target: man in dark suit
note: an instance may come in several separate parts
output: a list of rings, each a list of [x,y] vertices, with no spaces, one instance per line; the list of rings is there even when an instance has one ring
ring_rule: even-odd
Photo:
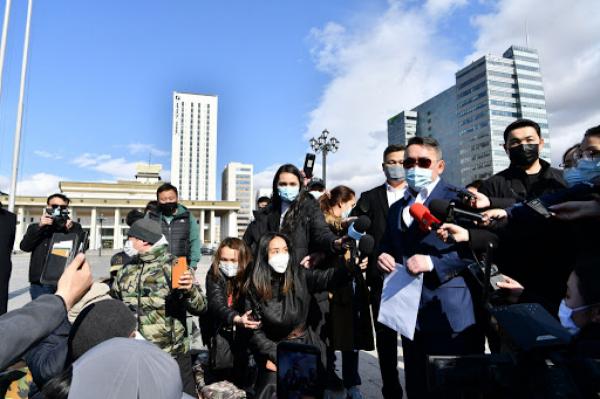
[[[13,248],[15,238],[16,222],[16,215],[3,209],[1,202],[0,205],[0,315],[7,313],[9,282],[12,270],[11,255]]]
[[[407,397],[412,398],[428,398],[426,372],[427,355],[460,355],[483,353],[483,339],[476,326],[472,298],[464,279],[460,275],[469,265],[468,254],[459,252],[459,246],[447,244],[438,239],[434,232],[422,231],[408,210],[413,203],[421,203],[427,206],[432,199],[455,199],[453,187],[442,180],[441,176],[445,166],[439,145],[434,138],[415,137],[409,140],[403,161],[408,187],[404,197],[393,205],[389,212],[385,232],[380,245],[381,254],[378,259],[378,266],[385,274],[393,271],[397,264],[403,264],[412,275],[423,274],[423,285],[417,317],[417,325],[413,340],[402,337]]]
[[[370,190],[362,193],[351,215],[356,216],[367,215],[371,221],[371,225],[367,233],[375,239],[375,248],[378,248],[385,230],[388,211],[391,205],[404,196],[406,188],[403,164],[405,147],[401,145],[390,145],[384,150],[382,167],[386,177],[385,183]],[[376,321],[378,316],[383,280],[383,276],[377,267],[378,251],[374,252],[369,258],[366,280],[371,292],[371,302],[376,335],[376,340],[378,356],[383,385],[382,394],[385,399],[394,398],[401,398],[403,394],[397,371],[397,332]]]

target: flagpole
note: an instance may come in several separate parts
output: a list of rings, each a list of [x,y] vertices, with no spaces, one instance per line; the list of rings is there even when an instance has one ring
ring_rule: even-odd
[[[16,191],[18,172],[22,123],[23,115],[23,106],[26,78],[30,32],[30,26],[33,3],[33,0],[28,0],[27,18],[26,22],[25,37],[21,70],[21,75],[19,99],[13,152],[13,159],[11,183],[9,202],[9,211],[14,212],[16,196]]]
[[[0,98],[2,91],[2,81],[4,65],[5,54],[8,29],[10,15],[11,1],[13,0],[6,0],[4,16],[3,23],[2,34],[0,42]]]

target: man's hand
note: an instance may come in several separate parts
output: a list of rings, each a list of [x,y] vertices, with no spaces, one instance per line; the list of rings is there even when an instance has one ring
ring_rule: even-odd
[[[417,254],[407,259],[406,264],[405,265],[411,274],[416,275],[422,273],[431,271],[431,265],[429,262],[428,256],[424,255]]]
[[[462,227],[455,224],[445,223],[440,226],[436,232],[437,236],[444,242],[448,242],[449,237],[452,236],[454,242],[465,242],[469,241],[469,231]]]
[[[179,287],[179,289],[184,290],[190,290],[192,287],[194,278],[190,270],[188,270],[180,276],[178,281]]]
[[[596,219],[600,218],[600,202],[593,200],[589,200],[587,201],[571,201],[551,206],[548,209],[554,213],[557,219],[565,221],[570,221],[582,219]]]
[[[303,258],[300,263],[303,267],[307,269],[311,269],[313,268],[322,262],[326,257],[325,253],[320,252],[316,252],[308,255]]]
[[[475,192],[473,193],[476,197],[475,202],[474,201],[475,208],[480,209],[488,208],[491,206],[491,202],[487,196],[480,192]]]
[[[504,280],[497,282],[497,286],[503,289],[508,290],[508,294],[507,298],[512,304],[517,302],[524,289],[524,287],[517,281],[505,275],[503,275]]]
[[[66,229],[69,230],[73,227],[73,221],[70,219],[68,219],[65,225]]]
[[[90,266],[86,260],[85,255],[80,253],[74,259],[65,269],[61,277],[58,282],[56,295],[61,297],[64,301],[68,312],[74,304],[78,302],[81,297],[88,291],[93,281]]]
[[[508,213],[503,209],[490,209],[481,213],[484,219],[482,224],[485,226],[489,226],[492,222],[497,221],[504,219],[508,217]]]
[[[266,369],[271,371],[276,372],[277,370],[277,366],[271,360],[267,360],[266,365]]]
[[[46,213],[44,212],[45,213],[41,216],[40,221],[39,223],[40,227],[47,226],[51,226],[53,223],[53,218]]]
[[[378,258],[378,260],[377,265],[380,270],[386,273],[389,273],[395,270],[396,264],[394,257],[386,253],[382,253]]]
[[[237,325],[244,328],[251,329],[256,329],[260,328],[262,322],[253,320],[251,317],[252,310],[249,310],[241,316],[237,315],[234,317],[233,322]]]

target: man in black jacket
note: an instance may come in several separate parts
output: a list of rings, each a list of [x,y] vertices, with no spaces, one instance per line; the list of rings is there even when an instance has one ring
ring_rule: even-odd
[[[2,208],[2,204],[0,202],[0,315],[4,314],[7,310],[8,298],[9,282],[12,270],[11,255],[13,248],[15,238],[16,220],[16,215]]]
[[[55,232],[68,233],[74,233],[78,234],[80,239],[84,238],[84,232],[81,225],[71,220],[68,215],[69,213],[68,208],[70,200],[65,195],[58,193],[50,195],[47,199],[47,207],[42,216],[39,223],[29,225],[25,235],[20,244],[21,251],[31,252],[29,271],[30,293],[32,301],[43,294],[53,294],[56,290],[56,286],[52,285],[42,284],[40,280],[44,265],[46,261],[52,236]]]
[[[361,194],[359,201],[353,211],[353,216],[367,215],[371,221],[371,225],[367,233],[375,239],[375,248],[378,249],[386,227],[387,214],[391,205],[403,197],[406,190],[403,163],[405,147],[401,145],[390,145],[384,150],[382,167],[386,177],[385,183]],[[399,380],[397,369],[397,332],[377,321],[383,283],[383,277],[377,266],[377,259],[380,253],[376,250],[369,258],[366,276],[367,283],[371,290],[370,294],[376,335],[376,343],[383,385],[382,392],[384,398],[402,398],[403,392]]]
[[[540,302],[553,314],[556,314],[564,289],[564,283],[570,271],[568,253],[564,251],[565,239],[561,226],[557,221],[549,220],[542,229],[538,229],[534,232],[521,228],[510,228],[501,236],[500,248],[496,258],[500,271],[514,278],[525,285],[540,298]],[[505,149],[511,160],[509,168],[491,177],[480,187],[478,197],[478,207],[506,208],[518,202],[526,201],[567,188],[562,176],[562,171],[551,167],[547,162],[538,157],[544,143],[539,125],[533,121],[525,119],[519,119],[509,125],[504,131]]]

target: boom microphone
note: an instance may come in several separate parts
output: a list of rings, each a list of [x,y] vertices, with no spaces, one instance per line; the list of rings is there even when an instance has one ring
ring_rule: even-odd
[[[437,229],[442,223],[439,219],[434,216],[427,207],[420,203],[416,203],[411,205],[409,209],[410,214],[414,219],[418,221],[421,230],[428,232]]]

